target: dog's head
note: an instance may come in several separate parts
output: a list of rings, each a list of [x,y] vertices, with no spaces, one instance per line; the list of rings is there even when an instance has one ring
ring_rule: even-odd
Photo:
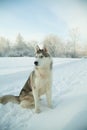
[[[36,54],[35,55],[36,59],[34,63],[36,67],[44,67],[49,66],[52,62],[52,60],[46,48],[45,47],[42,49],[39,48],[39,46],[36,46],[36,52],[35,50]]]

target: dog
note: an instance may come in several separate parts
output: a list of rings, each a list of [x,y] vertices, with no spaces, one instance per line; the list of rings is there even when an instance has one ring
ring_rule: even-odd
[[[36,54],[35,55],[36,60],[34,62],[34,69],[31,73],[29,77],[24,86],[20,92],[19,96],[7,95],[0,97],[0,103],[5,104],[9,102],[17,103],[21,105],[24,108],[30,108],[33,104],[35,107],[35,112],[38,113],[40,112],[40,108],[39,101],[41,95],[46,94],[47,101],[48,105],[48,107],[51,107],[52,105],[52,66],[53,62],[51,57],[46,48],[40,49],[40,48],[37,44],[35,51]]]

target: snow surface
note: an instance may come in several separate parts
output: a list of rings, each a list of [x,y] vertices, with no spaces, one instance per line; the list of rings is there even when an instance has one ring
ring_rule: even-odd
[[[63,58],[65,59],[57,58],[56,58],[52,60],[54,60],[53,69],[53,82],[52,89],[53,97],[52,95],[53,108],[51,109],[47,107],[46,99],[44,95],[40,101],[41,107],[41,113],[39,114],[34,113],[34,109],[25,109],[21,108],[18,104],[9,103],[5,105],[0,104],[0,130],[87,130],[87,59],[69,59]],[[24,58],[0,58],[0,96],[7,94],[11,94],[18,95],[20,91],[27,79],[34,66],[33,64],[34,60],[34,58],[22,57]]]

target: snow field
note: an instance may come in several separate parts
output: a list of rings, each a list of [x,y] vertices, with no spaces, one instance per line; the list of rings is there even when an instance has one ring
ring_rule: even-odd
[[[41,113],[39,114],[34,113],[34,109],[25,109],[21,108],[18,104],[9,103],[5,105],[0,104],[0,130],[37,130],[67,130],[86,130],[87,128],[87,59],[69,59],[63,58],[65,59],[58,58],[54,58],[53,61],[53,74],[52,97],[53,105],[52,109],[48,108],[47,105],[45,96],[43,96],[40,102],[41,106]],[[34,58],[24,57],[22,58],[0,58],[0,96],[7,94],[11,94],[18,95],[20,91],[27,79],[34,66],[33,63],[34,62]]]

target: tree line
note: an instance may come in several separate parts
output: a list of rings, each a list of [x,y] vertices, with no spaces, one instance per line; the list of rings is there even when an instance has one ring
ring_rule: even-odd
[[[50,54],[54,57],[71,57],[73,58],[85,56],[87,55],[87,46],[83,47],[83,50],[81,46],[82,45],[79,45],[77,33],[75,32],[73,32],[70,39],[66,41],[64,41],[56,35],[52,35],[52,34],[44,38],[43,42],[40,44],[44,44],[42,45],[47,48]],[[32,57],[36,54],[34,53],[34,49],[37,43],[38,45],[38,42],[37,41],[27,42],[24,40],[21,34],[18,34],[16,38],[16,40],[14,44],[12,45],[10,41],[7,39],[3,37],[0,37],[0,57],[20,57],[27,56]]]

